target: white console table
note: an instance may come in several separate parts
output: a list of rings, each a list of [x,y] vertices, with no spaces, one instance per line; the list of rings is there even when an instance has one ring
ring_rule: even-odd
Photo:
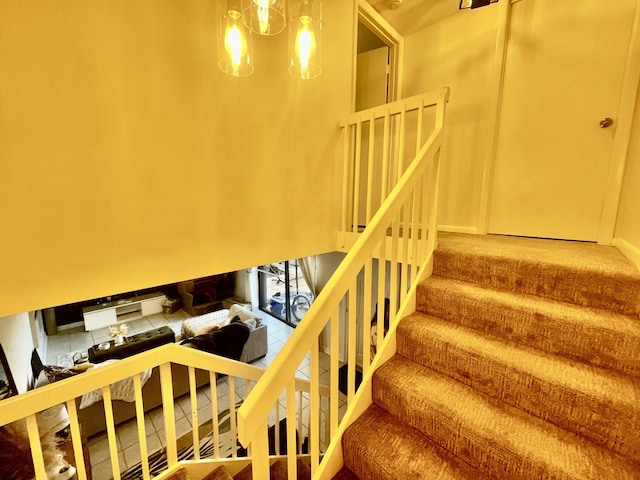
[[[133,320],[149,315],[162,312],[162,305],[166,298],[164,294],[160,293],[152,293],[130,298],[84,307],[83,312],[85,330],[90,331]]]

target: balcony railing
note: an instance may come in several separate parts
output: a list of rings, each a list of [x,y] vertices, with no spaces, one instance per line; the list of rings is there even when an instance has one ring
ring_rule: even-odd
[[[77,468],[78,479],[86,479],[90,466],[85,463],[85,448],[77,406],[85,392],[102,391],[112,477],[116,480],[122,478],[110,385],[132,377],[142,477],[146,479],[183,467],[195,466],[199,473],[223,464],[239,467],[252,463],[255,478],[267,478],[271,459],[286,456],[290,480],[296,479],[296,460],[303,452],[302,439],[309,438],[307,455],[315,478],[329,478],[335,470],[336,456],[341,457],[340,436],[357,414],[371,373],[385,355],[385,349],[392,343],[397,320],[415,309],[414,291],[420,279],[429,274],[435,244],[438,185],[445,110],[448,88],[350,115],[341,121],[344,141],[344,169],[342,222],[338,237],[339,249],[349,252],[267,371],[172,343],[0,402],[0,426],[18,425],[31,452],[35,479],[48,478],[39,427],[41,412],[57,405],[65,405],[70,419],[70,438],[73,454],[67,460]],[[161,472],[151,470],[146,434],[141,374],[156,367],[160,374],[165,443],[163,454],[166,464]],[[187,367],[192,430],[190,443],[194,449],[189,461],[179,456],[172,368],[173,363]],[[202,452],[198,413],[196,375],[198,371],[208,372],[212,413],[210,431],[215,447],[213,453]],[[219,376],[228,376],[230,437],[233,446],[229,457],[218,448],[220,433],[218,414],[225,407],[217,404]],[[377,305],[389,304],[389,332],[382,320],[374,327],[378,345],[371,346],[371,319]],[[310,381],[295,378],[297,368],[308,361]],[[280,451],[280,420],[286,420],[286,454]],[[270,448],[268,428],[275,425],[275,448]],[[236,437],[248,450],[236,450]],[[356,375],[359,371],[364,379],[359,389]],[[236,412],[236,394],[243,402]],[[319,357],[320,347],[331,356]]]
[[[332,452],[340,452],[340,436],[355,409],[357,392],[356,371],[361,369],[366,381],[370,366],[375,367],[377,359],[370,356],[370,320],[376,305],[389,304],[390,334],[394,331],[397,319],[415,309],[414,291],[419,280],[428,274],[436,239],[436,221],[440,151],[448,89],[426,94],[350,115],[341,122],[344,136],[344,198],[340,238],[347,255],[273,362],[238,411],[239,438],[243,445],[251,444],[254,478],[268,478],[268,416],[275,403],[285,396],[287,425],[294,425],[295,412],[293,408],[294,378],[297,365],[307,356],[310,360],[309,434],[311,467],[314,478],[329,478],[325,465],[332,461]],[[345,371],[347,412],[341,420],[337,401],[330,404],[328,423],[321,415],[320,384],[329,383],[330,399],[340,398],[340,371]],[[328,371],[321,367],[319,359],[320,344],[325,336],[330,339],[323,349],[330,352]],[[289,480],[296,479],[296,455],[288,455]],[[415,152],[410,162],[405,162],[407,146],[415,139]],[[385,336],[383,320],[375,327],[379,345]],[[425,117],[433,120],[429,136],[424,135]],[[327,449],[322,441],[323,427],[331,439]],[[381,158],[380,172],[375,158]],[[383,128],[375,127],[380,119]]]
[[[70,437],[72,456],[65,460],[76,468],[79,480],[89,478],[90,465],[85,462],[87,445],[82,435],[82,427],[78,419],[78,404],[85,393],[98,390],[102,393],[112,478],[121,479],[122,466],[118,455],[117,428],[114,419],[111,385],[128,378],[132,379],[138,436],[137,442],[142,478],[148,479],[191,463],[210,464],[211,471],[221,464],[236,465],[236,471],[251,460],[251,450],[237,449],[236,406],[248,396],[252,388],[264,373],[263,369],[175,344],[157,348],[2,401],[0,405],[0,425],[11,427],[11,432],[22,432],[25,445],[31,450],[34,476],[37,480],[46,480],[49,467],[43,454],[50,439],[41,438],[42,412],[54,406],[65,405],[70,421]],[[152,453],[147,442],[141,376],[144,371],[159,368],[162,396],[162,406],[164,430],[163,467],[152,469],[149,459]],[[190,405],[192,431],[191,435],[189,460],[179,459],[179,437],[176,430],[176,407],[173,391],[173,377],[172,368],[174,364],[185,366],[189,381],[189,393],[179,399]],[[305,407],[310,391],[309,382],[303,379],[293,379],[293,408],[297,410],[299,421],[294,425],[293,444],[289,451],[302,453],[302,441],[309,427],[303,420]],[[196,383],[196,373],[202,371],[210,376],[206,392],[211,401],[211,421],[199,421],[198,390]],[[222,448],[219,415],[228,410],[229,428],[227,448]],[[268,414],[270,426],[278,425],[283,418],[278,404]],[[214,450],[202,451],[202,430],[213,440]],[[272,458],[280,455],[280,429],[275,427],[275,442]],[[328,411],[328,392],[325,388],[322,392]],[[218,398],[228,394],[228,401],[219,404]]]

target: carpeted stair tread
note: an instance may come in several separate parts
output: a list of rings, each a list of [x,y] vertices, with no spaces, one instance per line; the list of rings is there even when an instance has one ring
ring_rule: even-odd
[[[589,243],[492,235],[485,236],[449,233],[444,233],[438,236],[438,246],[434,254],[434,275],[453,278],[490,287],[546,297],[579,305],[604,309],[630,315],[640,316],[640,271],[614,247],[597,245]]]
[[[252,466],[250,463],[245,467],[242,470],[233,476],[234,480],[252,480],[253,478],[252,470]]]
[[[337,474],[332,477],[332,480],[359,480],[357,476],[351,472],[348,468],[344,467],[337,473]]]
[[[181,467],[166,476],[166,480],[190,480],[190,478],[187,471],[184,467]]]
[[[422,432],[434,441],[474,467],[494,478],[525,479],[551,478],[556,479],[614,479],[640,479],[640,469],[631,460],[590,442],[581,437],[483,394],[400,355],[396,355],[373,374],[373,397],[375,403],[409,425]],[[351,465],[346,465],[357,474]]]
[[[288,480],[288,468],[286,460],[278,459],[270,465],[270,480]],[[308,464],[303,459],[299,458],[296,461],[296,466],[297,480],[311,480],[311,470]],[[253,480],[252,465],[250,464],[233,477],[233,480]]]
[[[458,324],[419,313],[415,313],[402,320],[397,331],[397,352],[409,359],[456,380],[483,393],[500,399],[518,408],[573,432],[578,433],[617,452],[640,460],[640,382],[611,371],[602,369],[486,335]]]
[[[358,478],[382,480],[411,479],[424,479],[451,480],[455,479],[482,480],[485,476],[432,442],[421,433],[405,424],[392,415],[375,405],[371,405],[345,432],[342,439],[345,466]]]
[[[234,480],[232,476],[224,466],[220,466],[206,476],[201,480]]]
[[[548,352],[622,372],[631,375],[640,376],[640,321],[635,317],[556,301],[534,296],[487,288],[475,284],[438,276],[431,276],[420,284],[417,291],[417,310],[434,316],[480,330]]]
[[[286,462],[279,460],[271,464],[270,471],[270,480],[288,480],[287,469]]]

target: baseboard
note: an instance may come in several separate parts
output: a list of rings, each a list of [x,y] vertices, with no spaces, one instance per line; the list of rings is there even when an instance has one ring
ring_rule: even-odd
[[[79,327],[84,327],[84,322],[82,321],[78,321],[80,322],[75,322],[68,324],[62,325],[58,325],[57,328],[58,331],[62,331],[75,329]]]
[[[454,233],[474,234],[478,234],[478,227],[470,227],[450,225],[439,225],[438,228],[439,231]]]
[[[621,238],[613,238],[612,245],[616,247],[640,270],[640,248]]]

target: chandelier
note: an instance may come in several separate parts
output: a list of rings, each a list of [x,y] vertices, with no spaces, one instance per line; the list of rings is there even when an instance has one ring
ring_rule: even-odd
[[[288,69],[290,74],[301,79],[310,79],[318,77],[321,73],[322,7],[321,0],[217,0],[218,32],[217,39],[218,65],[221,70],[230,75],[237,76],[248,76],[254,72],[253,35],[278,35],[288,26]]]

